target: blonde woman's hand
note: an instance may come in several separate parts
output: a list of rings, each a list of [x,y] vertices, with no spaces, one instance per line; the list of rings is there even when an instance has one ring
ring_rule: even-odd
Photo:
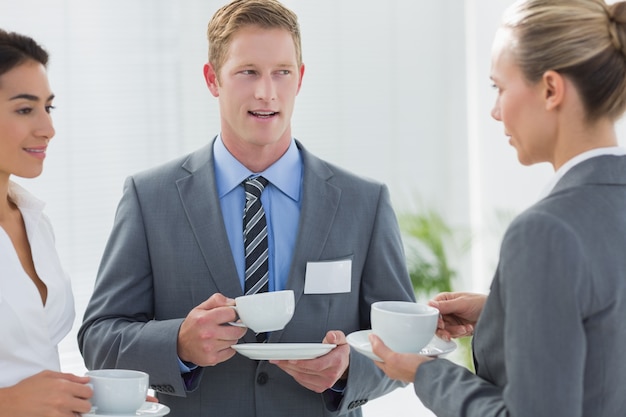
[[[439,294],[432,300],[428,304],[436,308],[440,311],[440,316],[438,324],[437,335],[445,340],[466,336],[473,335],[475,325],[481,313],[487,297],[486,295],[466,292],[445,292]]]
[[[418,367],[423,363],[433,359],[429,357],[417,354],[405,353],[400,353],[393,351],[388,347],[384,343],[378,336],[370,333],[369,338],[372,348],[372,352],[384,361],[374,361],[375,365],[383,371],[389,378],[413,384]]]

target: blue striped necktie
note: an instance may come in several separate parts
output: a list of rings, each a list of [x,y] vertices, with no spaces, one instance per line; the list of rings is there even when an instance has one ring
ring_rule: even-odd
[[[268,261],[268,247],[267,224],[264,210],[261,203],[261,194],[269,181],[259,175],[258,177],[251,177],[243,182],[246,196],[246,202],[244,211],[243,222],[244,245],[245,251],[245,295],[258,293],[268,291],[268,278],[269,274]]]

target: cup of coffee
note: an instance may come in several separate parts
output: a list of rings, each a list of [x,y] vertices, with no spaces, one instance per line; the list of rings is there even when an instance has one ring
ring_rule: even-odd
[[[242,296],[234,298],[236,305],[232,306],[236,311],[240,321],[229,323],[231,324],[249,328],[256,333],[269,332],[283,329],[293,316],[295,304],[294,298],[294,294],[292,290],[277,291],[265,292]]]
[[[149,377],[147,373],[135,370],[117,369],[102,369],[89,371],[85,374],[90,378],[89,384],[93,390],[93,395],[91,401],[95,414],[106,414],[111,415],[120,414],[133,415],[145,402],[148,389]]]
[[[439,313],[436,308],[424,304],[402,301],[382,301],[371,304],[371,317],[372,332],[380,338],[392,350],[402,353],[417,353],[428,344],[435,334]]]

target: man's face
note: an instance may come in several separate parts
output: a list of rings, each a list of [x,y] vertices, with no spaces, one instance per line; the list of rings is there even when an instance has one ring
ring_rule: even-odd
[[[211,93],[219,99],[222,135],[223,140],[229,150],[236,154],[238,149],[256,149],[261,152],[288,146],[291,139],[290,123],[296,96],[299,91],[305,66],[298,66],[294,42],[290,33],[282,29],[264,29],[257,26],[249,26],[241,29],[233,35],[229,48],[229,53],[217,75],[209,63],[205,68],[205,76]]]

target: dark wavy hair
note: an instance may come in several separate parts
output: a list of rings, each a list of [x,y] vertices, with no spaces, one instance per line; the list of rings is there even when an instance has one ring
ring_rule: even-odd
[[[17,66],[29,60],[33,60],[41,64],[46,68],[48,61],[48,54],[46,50],[30,37],[14,32],[10,32],[0,29],[0,76],[11,70]]]

